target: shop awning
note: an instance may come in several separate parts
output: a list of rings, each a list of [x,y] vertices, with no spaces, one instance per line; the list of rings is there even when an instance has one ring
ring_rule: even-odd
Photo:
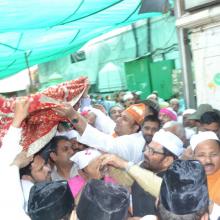
[[[138,20],[160,15],[160,12],[155,12],[140,14],[141,0],[56,0],[40,0],[14,1],[0,1],[0,79],[10,76],[27,67],[57,59],[74,52],[81,48],[88,41],[100,35],[116,28],[130,24]]]

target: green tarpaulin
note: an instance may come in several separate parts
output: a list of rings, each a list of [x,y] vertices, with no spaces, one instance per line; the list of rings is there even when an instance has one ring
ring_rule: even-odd
[[[130,24],[138,20],[159,15],[159,13],[153,13],[138,14],[142,0],[30,0],[26,1],[22,0],[0,0],[0,79],[7,77],[21,70],[33,65],[54,60],[74,52],[82,47],[85,43],[94,38],[113,29]]]

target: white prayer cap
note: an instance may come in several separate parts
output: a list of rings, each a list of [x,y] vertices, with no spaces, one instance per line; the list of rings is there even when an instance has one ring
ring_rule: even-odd
[[[82,169],[84,168],[93,160],[100,156],[101,154],[98,150],[89,148],[90,149],[88,149],[78,152],[71,157],[70,160],[74,162],[79,167],[77,168]]]
[[[147,99],[157,99],[157,95],[155,94],[151,94],[147,96]]]
[[[214,132],[210,131],[206,131],[204,132],[199,132],[199,133],[192,136],[190,140],[190,145],[193,151],[194,151],[198,144],[204,141],[209,140],[215,140],[219,141],[218,137],[217,136]]]
[[[168,131],[166,131],[162,129],[159,130],[159,131],[154,134],[152,141],[154,141],[160,144],[168,150],[178,157],[182,154],[183,150],[183,142],[177,136],[172,133]]]
[[[141,95],[142,93],[142,91],[136,91],[135,94],[137,95]]]
[[[189,114],[193,114],[197,111],[194,109],[185,109],[187,110],[183,111],[182,115],[184,116],[185,115]]]
[[[129,99],[133,99],[134,97],[132,93],[129,92],[127,93],[123,96],[123,101],[127,101]]]
[[[69,138],[69,139],[78,138],[80,136],[78,132],[75,130],[67,130],[69,131],[65,131],[61,132],[57,131],[56,136],[65,136]]]

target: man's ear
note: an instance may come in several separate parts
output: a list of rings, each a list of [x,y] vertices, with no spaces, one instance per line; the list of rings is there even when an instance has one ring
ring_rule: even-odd
[[[140,127],[139,125],[135,124],[134,127],[134,129],[132,129],[136,132],[138,132],[138,131]]]
[[[53,160],[51,161],[56,161],[56,153],[54,152],[50,152],[50,158]]]
[[[164,160],[163,159],[163,164],[166,169],[168,167],[173,163],[174,159],[172,156],[166,156]]]

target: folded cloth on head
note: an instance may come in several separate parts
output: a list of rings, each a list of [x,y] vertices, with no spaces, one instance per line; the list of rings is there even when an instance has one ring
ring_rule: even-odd
[[[164,113],[166,115],[172,120],[176,121],[177,119],[177,115],[175,111],[171,108],[167,107],[169,108],[162,108],[160,111],[160,113]]]
[[[142,103],[138,104],[134,104],[130,106],[126,109],[124,111],[128,113],[136,122],[136,123],[141,125],[143,123],[145,115],[145,110],[146,108],[144,104]]]
[[[29,117],[23,122],[22,127],[22,137],[21,144],[25,150],[29,149],[28,150],[29,155],[32,155],[39,151],[42,147],[46,145],[49,141],[55,134],[57,129],[57,126],[60,121],[65,121],[66,119],[56,114],[53,110],[54,107],[58,107],[63,102],[67,102],[74,106],[78,102],[82,95],[87,85],[87,78],[82,77],[75,80],[69,81],[47,89],[45,91],[28,96],[30,103],[29,110]],[[0,123],[0,142],[6,133],[12,123],[16,98],[7,99],[7,98],[0,97],[0,114],[2,117]]]
[[[84,168],[93,160],[100,156],[101,154],[98,150],[89,148],[90,149],[88,149],[78,152],[71,157],[70,160],[71,160],[77,165],[79,169],[83,169]]]

